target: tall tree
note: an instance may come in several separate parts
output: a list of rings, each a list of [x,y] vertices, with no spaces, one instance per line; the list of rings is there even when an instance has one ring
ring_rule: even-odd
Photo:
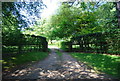
[[[18,12],[19,10],[20,16],[18,16],[18,18],[21,23],[20,23],[22,27],[26,28],[30,26],[30,25],[34,25],[35,24],[37,19],[41,18],[41,14],[42,10],[47,6],[42,2],[42,0],[35,2],[15,2],[15,7]]]
[[[15,10],[14,3],[12,2],[3,2],[2,5],[2,32],[3,40],[3,44],[12,43],[14,44],[14,41],[18,42],[17,41],[16,39],[18,39],[20,34],[19,25],[18,21],[19,22],[17,19],[17,17],[16,17],[12,14],[16,12],[17,14],[16,8]]]
[[[37,13],[40,12],[42,9],[42,5],[43,7],[42,3],[43,5],[42,0],[40,5],[39,3],[41,2],[27,2],[29,3],[25,2],[2,2],[2,32],[3,44],[11,43],[12,44],[17,43],[17,41],[20,42],[18,41],[22,38],[20,38],[21,30],[26,27],[28,27],[29,22],[35,22],[35,20],[29,19],[31,20],[27,20],[28,17],[33,16],[39,16],[37,15],[41,13]],[[27,12],[25,13],[23,12],[22,14],[21,11],[24,10],[22,11],[27,10]],[[25,14],[29,13],[29,15],[27,15]],[[38,10],[40,11],[37,11]]]

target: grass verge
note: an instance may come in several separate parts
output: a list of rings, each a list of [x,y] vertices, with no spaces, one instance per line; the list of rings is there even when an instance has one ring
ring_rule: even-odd
[[[70,53],[72,56],[76,58],[80,61],[85,62],[92,66],[97,70],[99,70],[106,73],[107,74],[111,75],[115,77],[118,77],[119,79],[120,75],[120,69],[119,71],[120,67],[120,57],[118,56],[111,55],[101,54],[86,53]]]
[[[3,69],[7,70],[5,69],[9,69],[17,65],[19,65],[29,62],[33,62],[41,60],[48,56],[48,52],[30,52],[28,53],[20,54],[13,57],[6,58],[2,60],[3,68]]]

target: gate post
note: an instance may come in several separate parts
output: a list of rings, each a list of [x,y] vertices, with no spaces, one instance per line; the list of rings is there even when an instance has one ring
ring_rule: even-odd
[[[72,51],[72,42],[69,42],[69,51]]]

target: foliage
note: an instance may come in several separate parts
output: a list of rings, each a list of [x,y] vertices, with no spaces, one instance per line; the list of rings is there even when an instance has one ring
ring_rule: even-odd
[[[116,77],[120,77],[119,73],[120,74],[119,68],[120,68],[119,62],[120,64],[120,57],[118,56],[113,56],[115,55],[111,56],[113,55],[99,54],[85,53],[71,53],[72,56],[76,58],[80,61],[82,61],[88,63],[89,65],[93,65],[91,66],[95,68],[93,69],[96,69],[106,73],[112,75]]]
[[[53,14],[50,18],[46,19],[40,19],[40,21],[33,23],[37,23],[33,26],[23,28],[22,33],[27,34],[47,37],[49,41],[50,40],[61,40],[70,41],[72,37],[88,34],[92,33],[101,32],[111,32],[110,35],[105,38],[105,40],[109,45],[110,51],[118,51],[117,49],[119,48],[118,43],[119,45],[119,41],[118,39],[120,35],[119,36],[119,31],[117,21],[115,4],[114,4],[111,2],[80,2],[76,3],[72,3],[72,5],[69,3],[62,3],[58,10],[57,10],[56,14]],[[24,14],[23,13],[20,17],[20,13],[17,17],[18,9],[19,11],[22,9],[27,11],[28,12],[28,16],[35,16],[39,18],[38,15],[40,12],[37,7],[40,9],[44,6],[41,1],[41,4],[28,2],[29,3],[26,2],[22,3],[16,3],[15,5],[12,3],[3,3],[4,8],[3,13],[3,44],[7,42],[18,41],[17,39],[21,40],[19,34],[20,36],[21,30],[19,29],[22,29],[20,23],[18,22],[22,21],[19,19],[23,19],[25,22],[28,17]],[[30,22],[29,19],[28,21]],[[38,13],[36,13],[37,11]],[[34,18],[33,20],[35,20]],[[24,5],[21,5],[22,4]],[[37,5],[34,5],[35,4]],[[14,7],[15,6],[17,7]]]
[[[29,3],[25,2],[2,2],[2,8],[3,6],[2,10],[3,8],[2,13],[2,34],[3,46],[6,45],[6,46],[9,45],[19,45],[23,42],[21,42],[22,40],[21,36],[22,32],[21,33],[22,29],[25,29],[23,28],[27,27],[28,21],[25,20],[29,17],[23,13],[21,13],[21,10],[27,10],[27,11],[29,14],[29,16],[32,16],[36,14],[37,17],[39,13],[44,5],[41,4],[43,4],[42,1],[40,5],[39,3],[41,2],[35,2],[37,3],[33,2],[34,3],[28,2]],[[32,11],[29,10],[33,9],[32,10]],[[38,10],[39,7],[39,12]],[[24,15],[24,19],[23,17]]]
[[[79,7],[79,8],[72,6],[74,7],[67,7],[70,5],[66,4],[63,4],[58,11],[58,13],[57,14],[52,16],[51,19],[51,23],[52,27],[54,27],[52,35],[53,36],[57,37],[62,38],[68,39],[74,36],[76,36],[80,34],[84,34],[92,32],[93,31],[88,31],[93,27],[90,25],[95,25],[93,24],[95,20],[95,16],[93,15],[96,15],[92,12],[87,11],[83,11],[82,8]]]
[[[10,42],[13,42],[14,44],[14,41],[18,42],[19,37],[20,33],[19,26],[19,21],[18,21],[16,16],[13,15],[13,12],[16,11],[15,6],[14,8],[14,3],[10,2],[9,3],[7,2],[3,2],[2,4],[3,8],[2,15],[3,16],[2,19],[2,35],[3,39],[2,37],[3,41],[3,44]]]
[[[109,31],[114,29],[118,27],[117,21],[117,17],[115,16],[117,16],[115,4],[110,2],[105,4],[104,4],[98,8],[96,12],[97,18],[97,22],[101,22],[100,23],[98,23],[98,27],[99,25],[101,29],[102,26],[104,32],[105,31],[107,31],[105,30]],[[108,13],[109,13],[109,14],[108,15]]]
[[[68,3],[64,4],[62,4],[60,8],[58,10],[57,14],[53,15],[51,18],[50,23],[53,28],[51,35],[52,36],[56,38],[64,39],[66,41],[71,41],[69,40],[73,37],[84,35],[101,32],[111,32],[103,39],[108,42],[106,42],[108,46],[108,51],[112,51],[108,53],[118,53],[119,47],[119,41],[118,39],[120,35],[119,32],[117,20],[117,16],[115,12],[116,12],[116,8],[114,3],[110,2],[99,3],[99,4],[96,2],[90,2],[86,3],[84,2],[74,6],[69,6],[69,4]],[[89,40],[88,37],[87,40]],[[102,36],[101,39],[103,38]]]
[[[20,16],[18,16],[19,22],[20,20],[20,26],[21,24],[22,28],[27,28],[31,25],[34,25],[35,24],[37,19],[41,18],[40,13],[41,15],[42,10],[47,6],[41,1],[43,0],[38,1],[36,2],[37,1],[33,2],[35,1],[31,2],[26,1],[24,2],[17,2],[13,3],[15,4],[14,8],[15,7],[17,11],[19,11]]]
[[[43,6],[43,5],[37,3],[35,4],[39,4],[37,5],[35,5],[31,3],[32,4],[28,3],[26,4],[25,2],[25,4],[17,2],[13,3],[15,2],[2,2],[2,42],[3,40],[2,44],[3,50],[4,52],[4,48],[8,48],[6,49],[10,51],[8,53],[12,51],[9,50],[9,46],[11,50],[14,51],[15,49],[15,52],[17,47],[19,50],[19,45],[22,45],[23,41],[25,44],[24,40],[26,41],[31,41],[31,39],[26,40],[26,38],[21,37],[21,33],[22,35],[21,30],[24,29],[22,28],[26,26],[27,21],[25,21],[26,17],[27,16],[22,14],[24,13],[20,13],[21,9],[24,8],[25,9],[28,10],[28,12],[31,13],[33,12],[29,11],[32,8],[35,8],[32,10],[37,10],[37,6],[39,5],[40,7],[41,10],[42,7],[40,6]],[[3,65],[5,65],[4,68],[8,68],[14,66],[14,65],[18,65],[26,62],[34,61],[42,59],[48,55],[45,53],[40,52],[36,53],[38,52],[34,53],[36,52],[30,52],[32,53],[24,54],[20,54],[16,56],[11,58],[11,57],[4,59],[5,61],[4,60]],[[34,11],[34,15],[35,13],[36,12],[38,11]],[[25,8],[24,7],[25,5],[26,6],[28,6]],[[32,5],[30,6],[28,7],[29,6],[27,5]],[[8,54],[11,56],[13,55]],[[31,14],[32,17],[33,14]],[[27,44],[29,42],[25,43]],[[23,18],[24,15],[24,20]],[[20,7],[22,6],[22,8]],[[42,44],[41,42],[40,44]],[[18,50],[17,51],[18,53]]]
[[[75,4],[71,6],[69,3],[62,3],[58,10],[57,10],[56,14],[54,14],[48,19],[44,19],[42,20],[42,24],[34,26],[31,28],[32,30],[31,32],[46,36],[47,38],[51,40],[58,39],[58,40],[61,39],[68,41],[71,38],[75,36],[83,35],[86,34],[99,32],[110,31],[114,29],[114,30],[116,29],[118,24],[117,23],[116,11],[115,4],[108,2],[86,2],[88,3],[83,2],[81,3]],[[41,29],[42,33],[38,31],[40,31]]]
[[[60,48],[65,51],[72,51],[70,48],[71,42],[67,42],[64,41],[60,42]]]

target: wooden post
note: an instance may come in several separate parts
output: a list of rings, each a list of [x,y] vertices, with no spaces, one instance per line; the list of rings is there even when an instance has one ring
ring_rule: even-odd
[[[48,49],[48,41],[47,43],[46,38],[42,39],[42,51],[46,52]]]
[[[46,52],[48,48],[48,44],[46,40],[44,40],[43,43],[43,51]]]
[[[70,41],[68,45],[69,45],[68,48],[69,46],[69,51],[72,51],[72,42]]]

